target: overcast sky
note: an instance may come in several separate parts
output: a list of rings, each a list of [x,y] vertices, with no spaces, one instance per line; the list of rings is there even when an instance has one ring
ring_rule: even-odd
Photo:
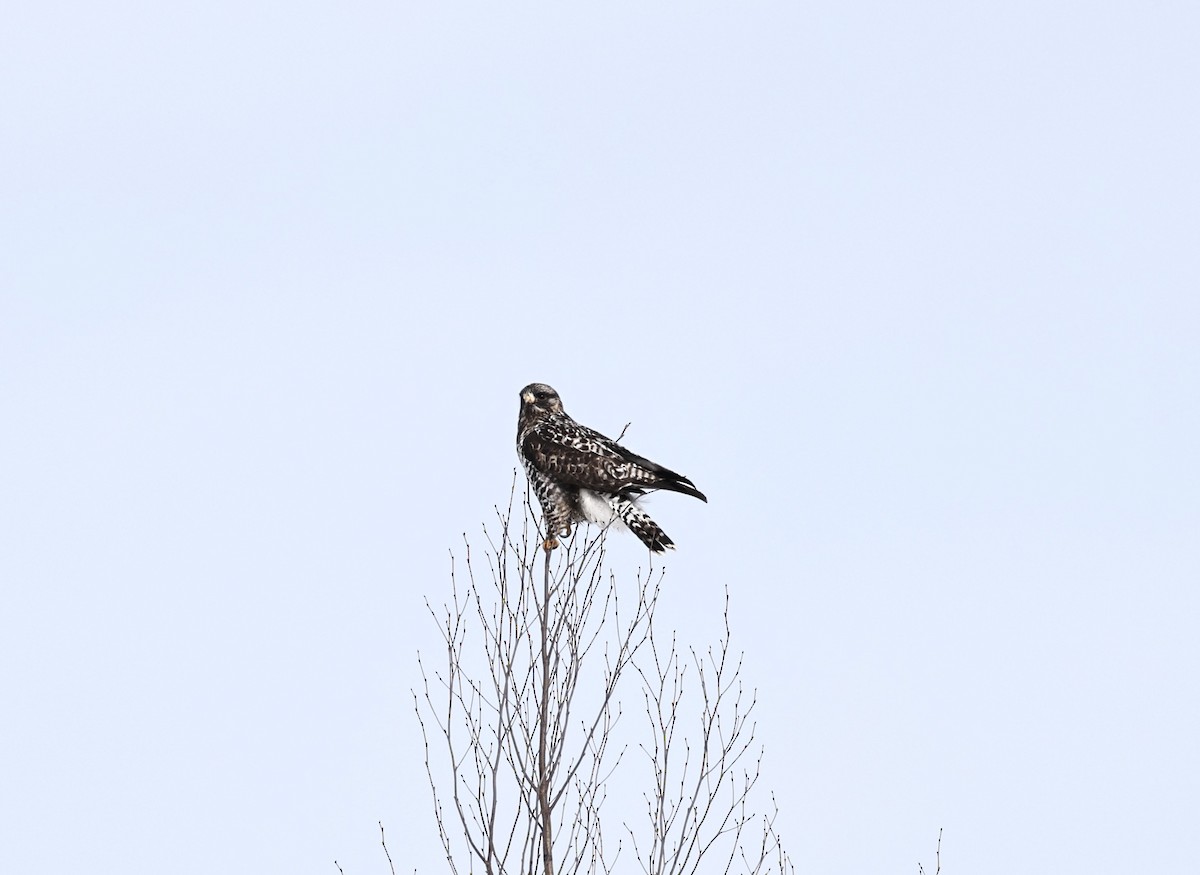
[[[204,2],[12,4],[0,36],[0,869],[15,873],[325,873],[383,873],[376,822],[386,825],[399,871],[442,872],[412,701],[418,649],[437,651],[437,632],[423,605],[448,598],[450,557],[509,496],[519,388],[534,380],[553,384],[576,419],[607,433],[693,479],[710,502],[656,495],[649,508],[674,540],[659,620],[691,644],[714,641],[726,586],[746,682],[758,689],[764,777],[801,873],[929,872],[940,827],[944,873],[1183,872],[1200,858],[1200,136],[1200,14],[1193,3],[807,3],[554,5]],[[647,555],[629,535],[612,547],[613,573],[631,576]]]

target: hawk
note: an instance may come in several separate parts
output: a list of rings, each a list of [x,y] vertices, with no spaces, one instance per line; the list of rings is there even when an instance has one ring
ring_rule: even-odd
[[[629,451],[613,440],[582,425],[565,413],[558,393],[547,384],[533,383],[521,390],[521,404],[518,422],[517,450],[543,511],[547,530],[546,551],[557,546],[556,536],[570,536],[573,523],[587,521],[602,525],[621,522],[652,551],[659,553],[675,548],[671,539],[635,502],[648,491],[667,489],[708,501],[689,479]]]

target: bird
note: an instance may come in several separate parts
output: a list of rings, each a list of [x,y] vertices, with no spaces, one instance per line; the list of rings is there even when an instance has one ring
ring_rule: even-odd
[[[574,523],[587,521],[600,525],[623,524],[653,552],[663,553],[675,544],[636,502],[649,491],[664,490],[689,495],[707,503],[707,498],[688,478],[636,454],[606,436],[573,420],[564,410],[559,394],[549,385],[534,382],[521,390],[516,449],[544,514],[547,536],[542,546],[548,553],[559,545],[556,538],[570,536]]]

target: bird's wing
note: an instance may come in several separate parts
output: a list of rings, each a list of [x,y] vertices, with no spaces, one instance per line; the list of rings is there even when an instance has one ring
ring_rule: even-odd
[[[627,450],[606,436],[573,421],[549,420],[540,423],[525,436],[521,448],[523,453],[539,470],[562,483],[608,493],[622,493],[634,498],[649,489],[664,489],[685,493],[707,501],[687,478]]]
[[[522,442],[521,452],[543,473],[563,483],[604,492],[614,493],[638,483],[639,479],[635,473],[636,466],[626,459],[619,446],[603,435],[577,423],[544,422],[529,431]]]

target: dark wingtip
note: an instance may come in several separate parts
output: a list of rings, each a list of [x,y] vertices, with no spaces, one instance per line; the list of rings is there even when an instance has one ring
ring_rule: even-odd
[[[691,481],[681,476],[677,481],[673,482],[665,488],[697,498],[707,504],[707,497],[694,486]]]

